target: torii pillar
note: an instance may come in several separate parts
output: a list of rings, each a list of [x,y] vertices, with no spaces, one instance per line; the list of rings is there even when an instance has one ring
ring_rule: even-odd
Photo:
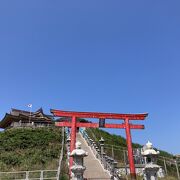
[[[71,127],[71,138],[70,151],[72,152],[75,148],[77,127],[96,128],[116,128],[125,129],[126,133],[126,139],[127,143],[128,155],[130,169],[131,179],[136,179],[136,174],[134,162],[132,144],[131,131],[129,130],[134,129],[144,129],[144,125],[132,124],[129,123],[130,120],[143,120],[147,117],[148,113],[138,114],[125,114],[109,113],[89,112],[79,112],[69,111],[55,110],[51,110],[51,112],[54,116],[63,117],[71,117],[73,121],[69,122],[60,122],[56,123],[56,126],[65,127]],[[91,123],[87,122],[87,123],[76,122],[76,118],[95,118],[99,119],[99,123]],[[105,119],[115,119],[124,120],[124,123],[120,124],[107,124],[105,123]],[[73,160],[71,156],[70,158],[70,166],[71,168],[73,164]]]

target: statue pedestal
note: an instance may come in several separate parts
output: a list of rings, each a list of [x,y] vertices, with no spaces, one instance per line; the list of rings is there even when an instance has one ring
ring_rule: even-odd
[[[81,144],[82,143],[78,142],[76,144],[76,149],[75,149],[71,152],[70,156],[73,157],[73,166],[71,167],[72,177],[71,179],[74,180],[83,180],[83,175],[86,168],[84,165],[83,160],[83,158],[87,156],[89,154],[82,149],[81,148]]]
[[[83,166],[79,165],[74,165],[71,167],[72,175],[72,180],[83,180],[84,178],[83,177],[84,171],[87,169]]]
[[[159,171],[160,166],[159,166],[155,164],[148,164],[146,165],[145,166],[145,167],[143,171],[144,171],[144,180],[158,180],[157,176],[157,172]]]

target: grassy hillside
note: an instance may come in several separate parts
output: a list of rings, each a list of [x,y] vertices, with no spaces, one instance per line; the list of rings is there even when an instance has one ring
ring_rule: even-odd
[[[98,144],[101,137],[103,137],[105,141],[105,150],[106,154],[112,157],[114,156],[114,159],[119,162],[118,163],[119,166],[124,166],[124,151],[128,150],[127,149],[126,139],[121,136],[114,135],[100,129],[88,128],[87,131],[89,136]],[[176,168],[174,164],[173,163],[173,155],[165,151],[160,150],[159,149],[160,153],[158,160],[158,164],[161,165],[164,169],[164,163],[163,159],[167,159],[166,163],[168,174],[172,176],[177,176],[176,172]],[[142,146],[142,145],[135,143],[133,143],[133,148],[141,148]],[[112,147],[113,145],[113,149]],[[163,156],[164,158],[162,158]]]
[[[50,169],[57,169],[58,165],[58,161],[61,147],[61,129],[57,128],[39,128],[35,129],[27,128],[20,129],[11,129],[0,133],[0,171],[14,171],[27,170]]]
[[[10,129],[6,131],[0,133],[0,171],[16,171],[37,170],[47,170],[45,169],[52,170],[57,170],[58,166],[58,162],[61,149],[62,136],[60,128],[52,127],[54,128],[40,128],[34,129],[30,128],[14,129]],[[99,129],[87,129],[88,133],[96,142],[102,137],[105,139],[105,150],[108,155],[112,157],[112,144],[113,148],[114,157],[120,164],[124,164],[123,157],[123,150],[126,150],[126,139],[120,136],[114,135],[109,134],[109,133]],[[66,175],[68,169],[65,164],[66,158],[66,153],[64,153],[63,164],[63,171]],[[168,164],[167,163],[167,168],[169,173],[174,175],[176,171],[175,172],[175,168]],[[164,151],[160,151],[160,155],[168,158],[172,158],[174,157],[170,154]],[[133,144],[133,148],[143,147],[139,144]],[[159,164],[163,166],[163,162],[161,160]]]
[[[102,136],[105,140],[105,145],[108,145],[112,147],[112,144],[115,148],[116,146],[121,147],[122,150],[127,148],[126,139],[121,136],[116,135],[108,133],[108,132],[102,130],[97,128],[93,128],[93,129],[88,128],[87,131],[88,133],[91,137],[93,139],[97,142]],[[172,158],[173,158],[173,155],[165,151],[159,150],[160,151],[160,155],[165,157]],[[141,148],[142,146],[142,145],[135,143],[132,144],[133,148]]]

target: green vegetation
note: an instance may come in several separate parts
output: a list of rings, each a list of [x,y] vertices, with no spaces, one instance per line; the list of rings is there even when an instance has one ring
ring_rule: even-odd
[[[164,178],[159,178],[159,180],[177,180],[177,178],[176,177],[168,176]]]
[[[0,167],[1,171],[21,171],[28,170],[49,169],[57,169],[58,165],[58,161],[61,147],[61,129],[55,128],[38,128],[34,129],[28,128],[22,128],[18,129],[10,129],[6,131],[0,133]]]
[[[59,161],[59,157],[61,149],[62,136],[60,128],[53,127],[49,128],[35,128],[37,129],[28,128],[10,129],[6,131],[0,133],[0,171],[17,171],[48,170],[57,170]],[[124,156],[123,152],[127,149],[126,139],[120,136],[110,134],[100,129],[87,129],[88,135],[98,143],[99,140],[102,136],[105,140],[105,152],[110,156],[114,155],[114,158],[118,161],[118,165],[124,165]],[[66,152],[64,152],[63,160],[62,165],[62,169],[61,180],[68,180],[68,168],[66,162]],[[176,170],[175,166],[167,163],[167,169],[169,177],[169,180],[171,175],[171,179],[176,176]],[[160,155],[167,158],[172,159],[174,156],[164,151],[160,151]],[[143,147],[139,144],[133,143],[133,147],[136,148]],[[164,167],[163,161],[159,159],[158,164]],[[46,173],[47,177],[51,175],[50,173]],[[40,176],[34,173],[32,176]],[[112,151],[112,145],[113,147],[113,154]],[[80,121],[84,121],[81,118]],[[65,147],[63,151],[66,151]]]
[[[114,159],[118,162],[118,166],[124,166],[125,164],[124,158],[127,159],[127,154],[125,158],[124,156],[125,153],[127,149],[126,139],[121,136],[114,135],[100,129],[97,129],[87,128],[87,132],[90,137],[97,143],[95,144],[99,144],[99,140],[103,137],[105,141],[105,153],[110,156],[115,158]],[[160,154],[158,157],[158,164],[164,168],[164,159],[166,160],[165,163],[166,163],[167,171],[167,172],[169,176],[169,180],[170,178],[172,179],[177,176],[176,168],[174,163],[173,162],[173,155],[167,152],[160,150]],[[142,146],[142,145],[135,143],[133,143],[133,148],[141,148]]]
[[[108,133],[108,132],[102,130],[97,128],[93,128],[93,129],[88,128],[87,131],[89,135],[92,139],[98,143],[100,142],[98,142],[102,136],[105,140],[105,147],[107,147],[106,150],[108,153],[108,146],[111,147],[113,146],[115,150],[117,146],[119,150],[127,149],[126,139],[121,136],[116,135]],[[173,155],[161,150],[159,150],[160,152],[160,156],[166,157],[169,158],[173,158]],[[133,148],[142,148],[142,145],[135,143],[132,144]]]

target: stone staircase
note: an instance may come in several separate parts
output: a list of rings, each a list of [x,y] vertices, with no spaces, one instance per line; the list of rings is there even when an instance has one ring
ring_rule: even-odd
[[[85,140],[84,139],[80,133],[77,133],[77,138],[76,140],[81,142],[82,146],[81,144],[82,149],[86,151],[87,153],[88,151],[88,156],[84,158],[84,164],[86,168],[86,170],[84,174],[84,177],[88,179],[86,180],[109,180],[111,179],[109,173],[105,170],[103,168],[100,162],[94,155],[92,151]]]

